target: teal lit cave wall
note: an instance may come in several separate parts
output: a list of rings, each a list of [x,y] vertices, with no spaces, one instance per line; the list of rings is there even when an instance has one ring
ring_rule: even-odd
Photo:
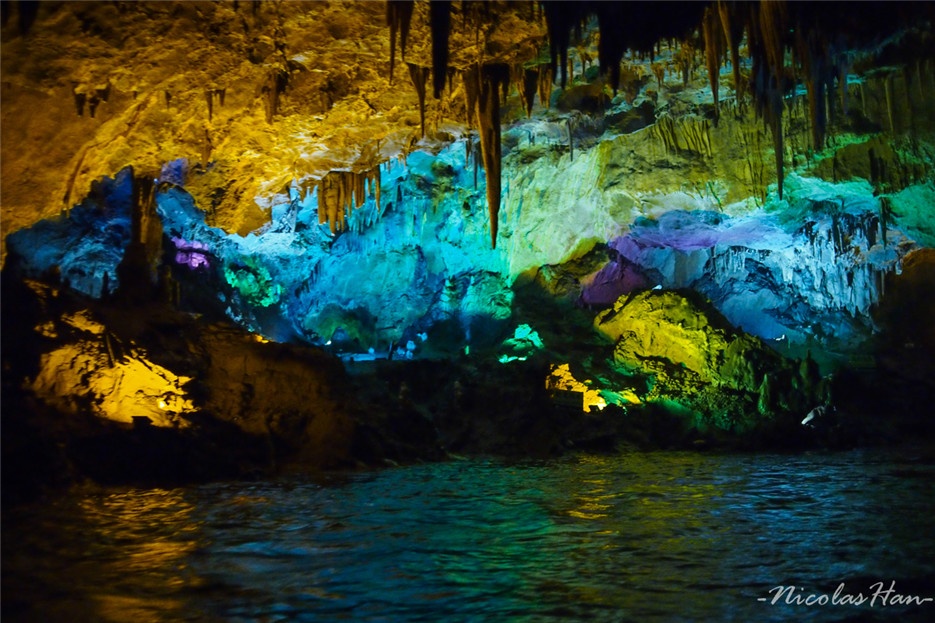
[[[496,249],[490,249],[483,177],[461,139],[435,154],[419,151],[380,166],[383,203],[378,208],[372,196],[348,217],[348,230],[334,234],[318,221],[316,192],[301,198],[296,188],[272,205],[269,225],[244,237],[205,225],[204,214],[184,190],[185,162],[167,164],[156,188],[156,207],[165,235],[164,259],[179,286],[178,304],[197,313],[212,308],[250,330],[275,340],[327,345],[346,354],[385,356],[392,347],[404,356],[440,356],[497,343],[528,319],[514,308],[517,283],[548,280],[564,266],[576,265],[572,282],[552,291],[582,307],[601,310],[631,291],[650,288],[697,290],[735,325],[780,347],[795,346],[855,351],[874,329],[871,310],[881,298],[884,275],[898,269],[901,256],[933,237],[921,216],[935,195],[930,182],[910,186],[891,198],[892,213],[881,216],[881,202],[870,183],[858,179],[837,184],[790,173],[782,202],[772,193],[763,208],[721,211],[707,198],[678,192],[647,207],[620,209],[616,190],[602,191],[580,180],[579,170],[601,166],[599,148],[582,153],[575,164],[559,154],[533,160],[505,159],[501,236]],[[7,246],[28,275],[56,274],[71,287],[95,298],[118,288],[117,270],[130,234],[131,172],[124,171],[97,184],[86,199],[67,213],[10,235]],[[557,175],[563,157],[567,172]]]

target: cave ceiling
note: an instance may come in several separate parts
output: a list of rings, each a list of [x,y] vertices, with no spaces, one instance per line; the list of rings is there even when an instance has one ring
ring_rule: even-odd
[[[245,234],[269,222],[271,202],[290,188],[306,193],[318,185],[336,190],[320,217],[335,226],[354,185],[364,184],[381,164],[419,150],[430,152],[472,133],[477,134],[487,175],[487,196],[495,244],[499,195],[500,126],[533,115],[533,99],[540,101],[535,116],[556,118],[570,113],[542,107],[541,100],[568,83],[570,56],[582,67],[598,66],[594,81],[615,93],[626,85],[620,65],[626,54],[651,60],[666,45],[677,65],[679,54],[711,69],[731,61],[735,72],[728,86],[711,80],[712,122],[718,122],[717,98],[729,90],[750,100],[759,120],[769,128],[777,153],[782,153],[782,98],[792,82],[806,89],[813,150],[825,141],[825,100],[839,75],[874,65],[904,65],[931,54],[931,40],[924,25],[931,22],[933,3],[863,2],[385,2],[3,2],[2,83],[2,236],[68,208],[86,195],[93,181],[131,165],[139,174],[157,177],[165,164],[185,158],[189,172],[185,186],[214,226]],[[507,95],[519,96],[522,106],[500,111]],[[783,162],[774,163],[781,192]]]

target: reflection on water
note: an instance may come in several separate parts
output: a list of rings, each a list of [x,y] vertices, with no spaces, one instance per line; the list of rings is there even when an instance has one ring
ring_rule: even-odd
[[[568,621],[572,620],[741,621],[935,620],[934,605],[830,604],[810,606],[769,602],[776,586],[793,586],[796,593],[832,596],[842,582],[845,592],[871,595],[874,582],[894,582],[898,594],[935,598],[935,464],[904,454],[857,452],[841,454],[728,456],[685,453],[628,454],[616,457],[581,456],[548,463],[513,464],[473,461],[411,467],[343,477],[324,483],[296,477],[261,483],[225,483],[169,490],[114,489],[77,492],[55,501],[3,515],[3,621]]]

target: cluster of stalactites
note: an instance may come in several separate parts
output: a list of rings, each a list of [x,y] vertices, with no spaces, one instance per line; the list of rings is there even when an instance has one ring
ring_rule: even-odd
[[[372,169],[360,172],[344,171],[330,171],[317,183],[318,195],[318,215],[320,224],[328,223],[332,234],[345,230],[346,219],[354,209],[360,208],[369,196],[373,196],[376,207],[376,213],[380,214],[380,170],[378,166]],[[314,188],[309,185],[302,185],[302,200]]]
[[[541,106],[549,107],[553,78],[552,70],[550,64],[539,64],[530,67],[518,66],[513,68],[511,78],[514,87],[519,94],[528,118],[531,117],[536,95],[538,94]]]
[[[399,41],[401,50],[401,54],[404,60],[414,3],[414,0],[387,0],[386,5],[387,14],[386,12],[387,24],[390,29],[390,83],[392,83],[395,63],[395,55],[397,36],[397,31],[399,34]]]
[[[492,248],[496,248],[501,185],[501,136],[500,119],[501,91],[505,99],[510,83],[511,71],[508,65],[497,63],[475,64],[462,74],[467,110],[474,112],[480,137],[482,158],[487,180],[486,187],[488,210],[490,221]]]
[[[560,67],[564,88],[567,50],[571,42],[571,32],[590,16],[596,16],[600,33],[598,55],[602,74],[609,76],[609,84],[616,91],[619,85],[621,60],[626,50],[652,55],[657,41],[671,39],[686,43],[699,30],[704,43],[705,60],[717,116],[719,67],[728,59],[731,63],[735,92],[739,101],[747,89],[740,72],[739,44],[746,37],[752,62],[750,89],[756,113],[772,131],[779,195],[781,199],[783,179],[783,141],[781,120],[785,95],[793,86],[797,76],[803,80],[807,90],[812,149],[821,150],[824,146],[828,119],[833,110],[833,88],[844,89],[847,70],[845,49],[879,42],[879,32],[894,32],[899,26],[935,20],[935,5],[928,3],[814,3],[767,0],[756,2],[718,0],[714,2],[543,2],[550,43],[552,68]]]
[[[782,115],[786,91],[794,86],[796,71],[804,78],[808,96],[813,150],[823,149],[829,108],[834,98],[827,97],[837,81],[843,90],[847,71],[841,59],[835,58],[835,50],[843,51],[849,44],[865,44],[876,23],[865,24],[863,9],[871,3],[861,4],[861,11],[845,3],[788,3],[784,0],[692,2],[606,2],[587,0],[579,2],[540,2],[548,33],[551,61],[547,69],[541,66],[514,72],[513,78],[528,115],[532,109],[533,82],[537,84],[541,102],[548,107],[551,84],[560,69],[560,85],[565,88],[567,81],[567,55],[573,28],[580,41],[582,26],[592,16],[596,16],[599,30],[598,59],[602,73],[615,93],[619,87],[623,54],[628,50],[653,58],[658,41],[677,40],[688,46],[691,38],[700,31],[704,45],[705,60],[715,106],[715,124],[718,118],[719,67],[729,59],[732,68],[735,93],[739,101],[747,90],[740,72],[739,44],[746,37],[752,64],[750,88],[757,114],[772,131],[779,198],[783,190],[783,155]],[[491,82],[508,89],[510,78],[494,77],[489,63],[464,72],[468,117],[476,116],[481,135],[484,165],[488,179],[488,200],[494,245],[499,198],[499,112],[495,110],[496,90],[482,86]],[[439,98],[447,74],[451,5],[450,0],[433,0],[429,3],[433,65],[431,69],[435,95]],[[391,33],[391,79],[397,31],[404,49],[413,9],[413,0],[387,0],[387,20]],[[429,68],[409,66],[419,96],[424,128],[424,102]],[[908,10],[903,5],[890,11],[879,6],[872,21],[884,22],[891,29],[896,22],[892,15]],[[786,58],[791,53],[792,67],[787,69]],[[471,4],[461,12],[466,16],[471,10]],[[906,15],[899,14],[900,23],[906,23]]]

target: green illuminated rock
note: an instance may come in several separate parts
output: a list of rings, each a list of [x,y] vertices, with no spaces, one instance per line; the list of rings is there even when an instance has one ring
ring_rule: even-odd
[[[796,417],[808,410],[819,394],[818,379],[813,377],[814,365],[798,365],[769,348],[759,339],[732,327],[721,314],[702,299],[674,291],[651,290],[620,297],[612,308],[598,315],[594,323],[597,330],[614,341],[613,361],[628,372],[652,376],[647,399],[674,401],[695,411],[692,425],[700,428],[713,427],[734,430],[750,430],[760,418],[783,414]]]
[[[683,386],[709,384],[739,390],[755,391],[762,379],[765,368],[778,362],[779,356],[765,348],[757,338],[736,331],[713,309],[705,310],[688,298],[674,291],[646,291],[618,299],[613,308],[602,313],[596,319],[596,328],[615,341],[614,360],[625,367],[655,374],[661,385],[676,383]]]

